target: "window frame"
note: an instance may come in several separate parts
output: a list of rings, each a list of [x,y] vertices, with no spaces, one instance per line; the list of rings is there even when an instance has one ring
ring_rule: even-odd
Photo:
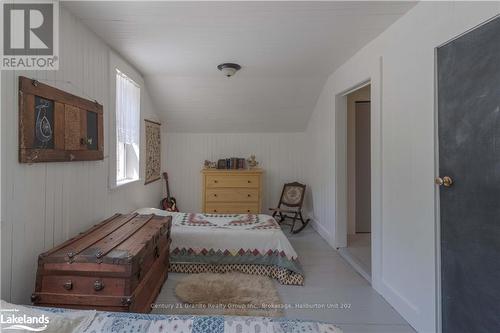
[[[110,85],[110,108],[109,117],[110,121],[109,130],[109,147],[110,151],[109,158],[109,170],[108,177],[110,190],[115,190],[123,187],[127,185],[143,181],[143,175],[144,171],[143,160],[144,151],[143,146],[143,104],[144,82],[139,73],[116,54],[110,51],[110,77],[109,81]],[[121,72],[133,81],[140,88],[139,123],[140,130],[138,146],[138,173],[137,178],[132,178],[118,179],[117,170],[117,152],[118,144],[117,140],[116,115],[117,108],[116,101],[116,81],[117,71]],[[125,153],[126,158],[130,154]]]

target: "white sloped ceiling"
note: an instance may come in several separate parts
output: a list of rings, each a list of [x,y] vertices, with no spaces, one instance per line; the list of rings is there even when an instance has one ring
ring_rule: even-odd
[[[70,1],[62,4],[142,72],[147,86],[159,112],[169,131],[184,132],[286,132],[305,130],[307,123],[323,84],[328,76],[359,49],[377,36],[413,6],[413,2],[164,2],[102,2]],[[244,68],[233,77],[226,79],[215,67],[222,62],[237,62]]]

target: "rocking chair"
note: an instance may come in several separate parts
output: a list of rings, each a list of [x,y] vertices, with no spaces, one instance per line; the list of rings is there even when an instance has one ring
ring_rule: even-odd
[[[278,223],[281,225],[286,223],[283,223],[285,219],[292,219],[291,230],[292,233],[295,234],[301,231],[306,227],[310,220],[311,219],[304,220],[302,213],[302,206],[305,194],[306,185],[296,182],[288,183],[284,185],[278,206],[277,208],[269,208],[273,212],[272,216],[276,219],[276,215],[279,215],[279,219]],[[294,230],[297,219],[299,219],[302,224],[297,230]],[[282,205],[288,207],[284,209],[281,207]],[[291,214],[290,216],[287,214]]]

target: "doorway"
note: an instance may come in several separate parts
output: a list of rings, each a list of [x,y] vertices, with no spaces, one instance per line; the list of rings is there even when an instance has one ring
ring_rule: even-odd
[[[347,105],[347,147],[346,151],[347,159],[347,246],[339,249],[343,257],[362,275],[368,280],[371,281],[371,155],[371,103],[370,99],[371,93],[371,85],[366,85],[345,95]]]

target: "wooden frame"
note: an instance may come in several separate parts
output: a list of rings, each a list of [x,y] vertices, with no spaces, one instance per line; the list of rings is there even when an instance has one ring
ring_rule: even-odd
[[[19,81],[19,163],[55,162],[101,160],[104,158],[103,107],[96,101],[87,100],[42,83],[35,80],[20,76]],[[48,126],[48,144],[40,144],[38,131],[44,126],[36,119],[39,105],[35,105],[38,99],[50,104],[51,116],[49,121],[46,117],[45,122]],[[95,127],[88,129],[88,122],[92,120],[89,116],[95,119]]]
[[[145,123],[145,181],[145,185],[156,181],[161,179],[161,123],[152,120],[144,119]],[[152,137],[150,132],[151,127],[155,127],[159,132],[159,141],[155,142],[156,136]],[[158,146],[156,147],[152,146],[156,143]],[[156,168],[158,170],[153,170],[152,168]],[[156,164],[156,166],[150,164]]]

